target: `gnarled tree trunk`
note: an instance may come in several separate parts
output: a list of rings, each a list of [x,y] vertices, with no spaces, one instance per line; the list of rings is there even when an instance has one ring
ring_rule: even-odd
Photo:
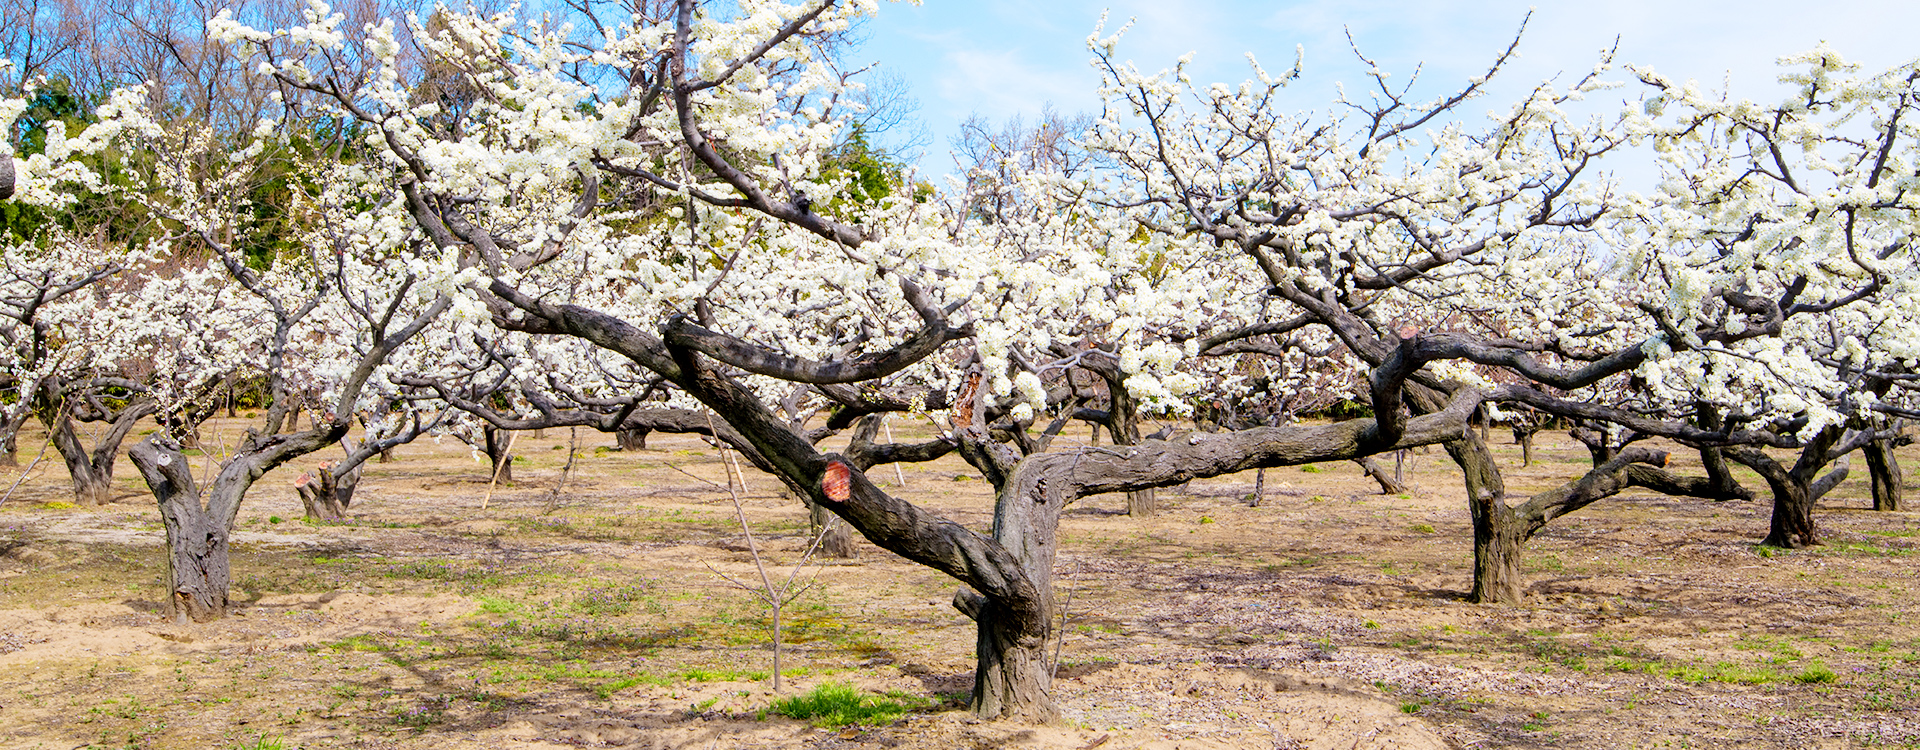
[[[489,460],[490,478],[502,484],[508,484],[513,481],[511,448],[514,442],[512,432],[488,425],[483,428],[483,451]]]
[[[1677,476],[1655,467],[1666,465],[1667,453],[1643,448],[1625,448],[1578,479],[1534,495],[1518,506],[1508,504],[1500,471],[1484,444],[1470,431],[1465,439],[1447,443],[1447,450],[1463,471],[1475,533],[1475,578],[1470,600],[1477,603],[1519,604],[1525,589],[1521,566],[1525,543],[1551,521],[1636,485],[1670,495],[1726,499],[1751,497],[1739,488],[1728,490],[1709,479]]]
[[[1888,437],[1873,440],[1862,448],[1870,475],[1873,509],[1877,511],[1900,511],[1903,498],[1903,472],[1894,453],[1896,439]]]
[[[323,462],[315,471],[303,474],[296,482],[296,490],[302,501],[307,518],[326,521],[337,521],[346,519],[346,511],[350,505],[365,462],[357,464],[343,475],[335,474],[336,463]]]
[[[120,445],[138,422],[156,410],[152,402],[141,400],[120,410],[99,438],[93,450],[87,450],[78,437],[74,421],[67,410],[61,410],[54,418],[50,426],[53,445],[62,457],[70,473],[77,506],[95,506],[110,503],[112,499],[111,486]]]
[[[1766,546],[1797,548],[1821,545],[1819,534],[1812,513],[1817,501],[1847,477],[1850,469],[1843,456],[1851,449],[1841,447],[1842,439],[1848,435],[1842,426],[1828,426],[1805,443],[1793,466],[1786,467],[1757,448],[1743,447],[1723,449],[1727,457],[1743,464],[1760,474],[1767,483],[1773,497],[1773,509],[1768,535],[1761,543]],[[1819,475],[1819,470],[1837,461],[1838,465],[1825,475]],[[1856,445],[1866,434],[1857,432],[1852,435]]]
[[[647,450],[647,440],[651,430],[643,428],[636,428],[616,431],[617,448],[623,451]]]
[[[133,447],[128,454],[144,476],[157,501],[163,521],[169,551],[167,572],[169,605],[177,621],[207,622],[226,616],[230,581],[230,525],[218,512],[218,504],[210,511],[195,483],[189,463],[177,447],[148,440]]]
[[[1463,439],[1445,442],[1445,449],[1462,470],[1474,533],[1474,584],[1468,600],[1478,603],[1517,603],[1522,599],[1523,586],[1520,565],[1522,546],[1526,537],[1513,510],[1507,505],[1503,477],[1484,443],[1471,428]]]

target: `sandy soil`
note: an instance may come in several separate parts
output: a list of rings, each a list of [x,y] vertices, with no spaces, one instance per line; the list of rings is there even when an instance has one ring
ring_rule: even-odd
[[[1775,748],[1920,746],[1920,632],[1911,562],[1920,516],[1866,511],[1864,476],[1847,482],[1820,510],[1827,546],[1794,552],[1762,549],[1768,505],[1622,496],[1555,522],[1528,548],[1529,601],[1518,608],[1465,604],[1472,540],[1458,480],[1441,451],[1412,457],[1409,494],[1380,496],[1350,463],[1268,471],[1266,504],[1250,508],[1251,473],[1164,491],[1160,516],[1129,518],[1121,498],[1093,498],[1068,510],[1058,575],[1067,610],[1056,692],[1066,721],[1040,728],[973,721],[962,707],[971,678],[972,624],[950,607],[954,582],[863,543],[858,558],[805,569],[813,585],[785,609],[787,696],[838,681],[915,707],[892,724],[824,728],[770,714],[769,612],[731,580],[758,580],[714,449],[694,439],[656,436],[649,451],[618,453],[599,435],[580,435],[578,473],[556,490],[568,433],[522,437],[516,483],[488,495],[483,468],[455,441],[404,447],[397,462],[371,465],[349,523],[303,524],[291,480],[320,457],[269,475],[250,498],[235,545],[236,614],[210,625],[175,625],[162,612],[159,520],[131,466],[123,466],[118,505],[71,509],[59,464],[42,461],[0,506],[0,746],[26,748],[994,748]],[[991,496],[960,462],[904,467],[902,494],[982,530],[991,523]],[[745,506],[758,543],[783,576],[808,542],[804,511],[768,478],[749,474]],[[1586,469],[1586,452],[1561,436],[1544,435],[1531,468],[1496,434],[1512,491],[1538,491]]]

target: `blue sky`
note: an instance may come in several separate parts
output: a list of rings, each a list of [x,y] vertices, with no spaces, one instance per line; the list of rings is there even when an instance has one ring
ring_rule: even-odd
[[[1030,118],[1049,102],[1065,113],[1096,110],[1095,75],[1084,43],[1103,10],[1110,10],[1108,34],[1133,17],[1118,54],[1148,71],[1171,66],[1182,54],[1196,53],[1191,71],[1197,83],[1248,79],[1245,53],[1252,52],[1269,71],[1281,72],[1293,62],[1296,44],[1305,49],[1305,74],[1291,88],[1293,110],[1324,110],[1335,94],[1335,81],[1352,88],[1365,82],[1344,37],[1348,26],[1363,50],[1399,80],[1425,62],[1417,90],[1436,95],[1483,71],[1534,7],[1519,59],[1496,83],[1493,99],[1480,101],[1477,112],[1507,102],[1545,78],[1575,79],[1591,68],[1600,52],[1620,36],[1619,61],[1649,66],[1669,76],[1698,79],[1717,89],[1726,82],[1737,96],[1770,100],[1779,94],[1774,59],[1827,41],[1849,59],[1880,69],[1920,55],[1920,1],[1606,0],[1599,2],[1529,2],[1509,0],[1305,0],[1266,3],[1246,0],[1060,0],[1051,2],[927,0],[924,5],[882,3],[879,17],[868,22],[869,39],[857,55],[903,77],[921,103],[919,118],[932,136],[920,169],[931,176],[952,171],[947,144],[961,121],[974,112],[997,121],[1019,113]]]

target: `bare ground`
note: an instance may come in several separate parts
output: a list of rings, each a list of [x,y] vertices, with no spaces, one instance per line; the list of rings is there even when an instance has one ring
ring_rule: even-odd
[[[1442,452],[1413,456],[1410,494],[1379,496],[1350,463],[1268,471],[1266,504],[1248,508],[1251,473],[1164,491],[1159,517],[1128,518],[1121,498],[1095,498],[1068,510],[1058,573],[1067,610],[1056,692],[1067,720],[1039,728],[975,722],[962,709],[971,678],[972,624],[950,607],[953,581],[863,543],[857,560],[829,562],[786,616],[788,695],[837,681],[918,706],[895,724],[827,729],[764,713],[771,702],[768,610],[722,577],[758,580],[714,449],[694,439],[655,436],[652,451],[612,452],[603,436],[582,434],[579,473],[555,493],[567,433],[521,438],[518,483],[488,492],[484,469],[455,441],[404,447],[397,462],[371,465],[348,524],[303,524],[291,480],[319,457],[266,477],[244,510],[235,559],[237,613],[213,625],[174,625],[162,610],[161,526],[137,475],[119,479],[120,503],[102,509],[66,508],[65,472],[43,458],[0,506],[0,744],[7,747],[272,748],[882,748],[1788,748],[1920,745],[1920,641],[1911,567],[1920,516],[1869,512],[1861,473],[1822,505],[1826,547],[1790,552],[1761,548],[1769,506],[1628,495],[1559,520],[1530,545],[1525,607],[1469,605],[1471,536],[1459,482]],[[992,517],[988,490],[956,459],[904,468],[904,495],[983,531]],[[765,476],[748,475],[746,509],[761,547],[782,567],[807,543],[804,511]],[[1512,492],[1532,492],[1585,471],[1586,451],[1560,435],[1543,435],[1532,468],[1498,439]]]

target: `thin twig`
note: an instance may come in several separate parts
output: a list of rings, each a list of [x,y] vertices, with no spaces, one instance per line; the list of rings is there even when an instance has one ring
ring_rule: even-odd
[[[890,424],[890,415],[882,415],[882,423],[887,435],[887,439],[890,444],[896,442]],[[903,488],[905,485],[903,473],[899,462],[894,462],[892,465],[896,474],[897,486]]]
[[[1077,590],[1078,577],[1084,560],[1077,560],[1073,576],[1076,582],[1076,586],[1069,590],[1061,614],[1060,634],[1056,641],[1056,647],[1053,657],[1053,662],[1050,672],[1050,676],[1056,678],[1060,663],[1061,652],[1063,648],[1073,595]]]
[[[780,618],[783,602],[779,601],[745,514],[739,493],[735,491],[732,457],[723,441],[718,446],[727,475],[727,491],[731,500],[757,570],[761,579],[765,597],[772,611],[773,619],[773,674],[774,690],[777,694],[782,688],[782,678],[780,664]],[[711,412],[706,415],[710,433],[718,435]],[[744,488],[744,476],[740,485]]]
[[[44,456],[46,449],[53,444],[53,431],[49,430],[46,442],[26,468],[22,470],[20,476],[7,491],[4,496],[0,496],[0,506],[4,504],[31,473],[34,468]],[[66,402],[62,400],[62,413],[66,408]]]
[[[714,483],[709,480],[690,473],[670,463],[664,463],[663,465],[688,477],[704,483],[716,489],[725,490],[730,490],[730,487],[722,487],[719,483]],[[731,483],[731,478],[728,482]]]
[[[578,427],[572,426],[570,432],[567,460],[562,469],[559,477],[549,495],[546,507],[543,511],[543,515],[550,515],[558,509],[563,489],[576,463]]]

